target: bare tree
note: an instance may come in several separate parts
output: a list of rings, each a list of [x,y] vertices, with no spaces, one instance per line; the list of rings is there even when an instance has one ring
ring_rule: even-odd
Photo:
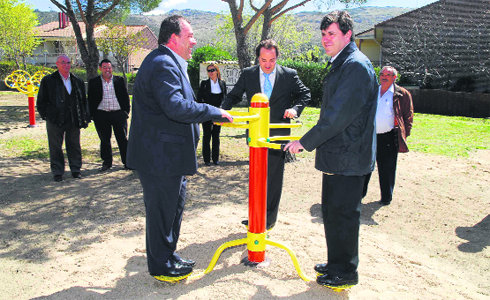
[[[248,0],[250,6],[254,13],[245,25],[244,22],[245,0],[220,0],[227,3],[228,3],[232,17],[237,45],[237,55],[240,67],[242,68],[250,66],[250,54],[247,50],[246,37],[255,22],[263,15],[262,39],[268,39],[272,23],[286,13],[305,5],[307,3],[313,1],[319,6],[325,5],[329,8],[333,3],[338,2],[348,5],[353,4],[362,4],[367,2],[367,0],[282,0],[278,1],[270,0],[261,0],[255,1],[263,4],[259,5],[254,4],[254,0]]]

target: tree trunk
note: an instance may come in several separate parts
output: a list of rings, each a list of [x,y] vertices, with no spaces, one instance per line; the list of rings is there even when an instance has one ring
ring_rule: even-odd
[[[243,69],[250,66],[251,64],[251,59],[249,54],[247,50],[248,49],[246,41],[246,36],[242,31],[235,29],[235,34],[237,42],[237,55],[240,68],[241,69]]]

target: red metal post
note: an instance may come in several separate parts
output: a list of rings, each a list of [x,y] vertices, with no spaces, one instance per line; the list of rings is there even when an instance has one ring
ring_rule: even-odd
[[[29,119],[29,127],[34,127],[36,126],[35,111],[35,97],[33,96],[28,96],[28,101]]]

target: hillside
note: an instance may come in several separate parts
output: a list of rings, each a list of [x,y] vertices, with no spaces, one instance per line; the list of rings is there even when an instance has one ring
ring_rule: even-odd
[[[171,10],[168,14],[160,15],[145,15],[141,14],[135,15],[130,15],[125,22],[126,25],[148,25],[153,32],[158,36],[159,28],[161,22],[167,15],[174,14],[180,14],[187,18],[193,26],[199,47],[213,42],[216,38],[216,34],[215,30],[218,26],[218,13],[198,10],[187,9],[185,10]],[[348,9],[355,22],[355,32],[361,32],[373,27],[376,24],[404,13],[411,10],[407,8],[391,7],[377,7],[368,6],[356,8]],[[292,15],[297,19],[297,23],[308,27],[314,32],[318,30],[322,18],[326,12],[297,12]],[[53,11],[47,12],[35,11],[38,15],[39,22],[42,24],[58,20],[58,13]]]

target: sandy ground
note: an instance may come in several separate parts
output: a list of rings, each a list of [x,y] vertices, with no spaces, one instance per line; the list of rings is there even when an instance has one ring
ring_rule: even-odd
[[[84,163],[82,180],[67,178],[61,183],[53,183],[47,160],[34,159],[26,160],[7,158],[0,153],[0,299],[277,299],[490,299],[490,216],[490,151],[481,151],[466,159],[456,159],[412,152],[400,155],[397,181],[393,203],[385,207],[380,206],[377,173],[373,174],[368,195],[363,201],[360,240],[359,284],[341,294],[317,285],[314,281],[306,282],[299,277],[287,252],[275,247],[267,247],[268,267],[254,268],[244,266],[240,261],[247,256],[246,246],[240,246],[224,250],[213,271],[199,279],[195,278],[175,284],[158,282],[147,274],[144,239],[145,222],[141,188],[136,174],[117,165],[107,173],[97,173],[98,163]],[[248,215],[248,161],[235,161],[224,155],[221,166],[201,167],[196,175],[189,177],[188,196],[178,251],[182,256],[196,260],[195,274],[201,272],[208,266],[214,253],[223,243],[245,237],[246,230],[239,222]],[[287,164],[283,195],[278,222],[268,239],[285,244],[294,251],[306,276],[314,277],[313,265],[327,260],[320,204],[321,173],[315,170],[311,159],[300,157],[297,162]],[[30,129],[3,123],[0,138],[12,136],[26,130],[46,130],[41,121],[39,127]]]

